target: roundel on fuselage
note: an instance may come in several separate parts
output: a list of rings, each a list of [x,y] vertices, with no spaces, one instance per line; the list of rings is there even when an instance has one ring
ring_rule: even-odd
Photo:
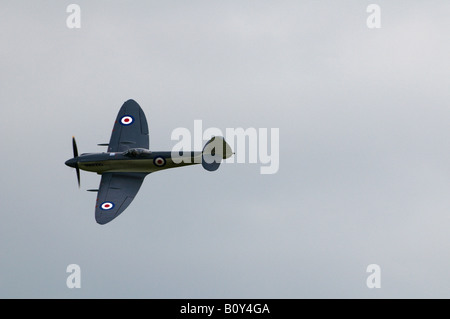
[[[165,165],[166,164],[166,160],[162,157],[159,156],[154,159],[154,164],[159,167],[161,167]]]

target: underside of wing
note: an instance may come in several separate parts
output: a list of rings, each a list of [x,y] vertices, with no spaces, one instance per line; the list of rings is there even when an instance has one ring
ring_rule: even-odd
[[[138,103],[131,99],[123,104],[119,112],[115,121],[108,148],[108,152],[122,152],[132,148],[142,148],[149,149],[149,139],[148,124],[144,113]]]
[[[140,188],[147,173],[104,173],[102,176],[98,193],[95,214],[96,221],[100,224],[106,224],[118,216],[130,205]]]

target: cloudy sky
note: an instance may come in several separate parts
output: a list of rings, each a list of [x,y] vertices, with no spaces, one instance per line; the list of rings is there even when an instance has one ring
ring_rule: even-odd
[[[2,158],[0,168],[0,298],[450,298],[450,143],[450,82],[449,1],[399,1],[196,1],[76,1],[81,9],[81,29],[69,29],[66,24],[68,1],[2,1],[0,8],[0,103],[4,114],[0,118]],[[194,120],[202,120],[203,128],[279,128],[279,169],[276,174],[260,175],[261,163],[225,163],[213,174],[195,166],[149,174],[132,204],[121,216],[103,227],[94,221],[95,194],[84,190],[98,187],[100,176],[83,171],[79,190],[74,169],[64,166],[64,161],[72,157],[71,136],[76,136],[79,152],[106,151],[96,144],[108,142],[119,107],[130,98],[136,100],[147,114],[151,150],[170,150],[177,142],[170,139],[173,129],[184,127],[193,130]],[[381,29],[368,29],[366,8],[371,2],[380,5]],[[81,288],[68,289],[66,267],[72,263],[81,267]],[[380,265],[381,288],[367,288],[367,265]]]

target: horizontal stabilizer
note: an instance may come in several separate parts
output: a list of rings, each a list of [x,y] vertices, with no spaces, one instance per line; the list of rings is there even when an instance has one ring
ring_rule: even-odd
[[[202,152],[202,164],[203,168],[209,171],[214,171],[218,169],[222,160],[228,158],[233,154],[231,148],[228,144],[223,137],[218,136],[216,137],[212,137],[205,145]]]

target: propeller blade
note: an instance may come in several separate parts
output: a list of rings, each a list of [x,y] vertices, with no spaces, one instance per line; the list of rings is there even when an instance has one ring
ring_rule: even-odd
[[[80,189],[80,171],[78,167],[78,164],[76,167],[77,180],[78,182],[78,186]]]
[[[72,139],[73,149],[74,157],[78,157],[78,152],[76,143],[75,138],[73,135]]]

